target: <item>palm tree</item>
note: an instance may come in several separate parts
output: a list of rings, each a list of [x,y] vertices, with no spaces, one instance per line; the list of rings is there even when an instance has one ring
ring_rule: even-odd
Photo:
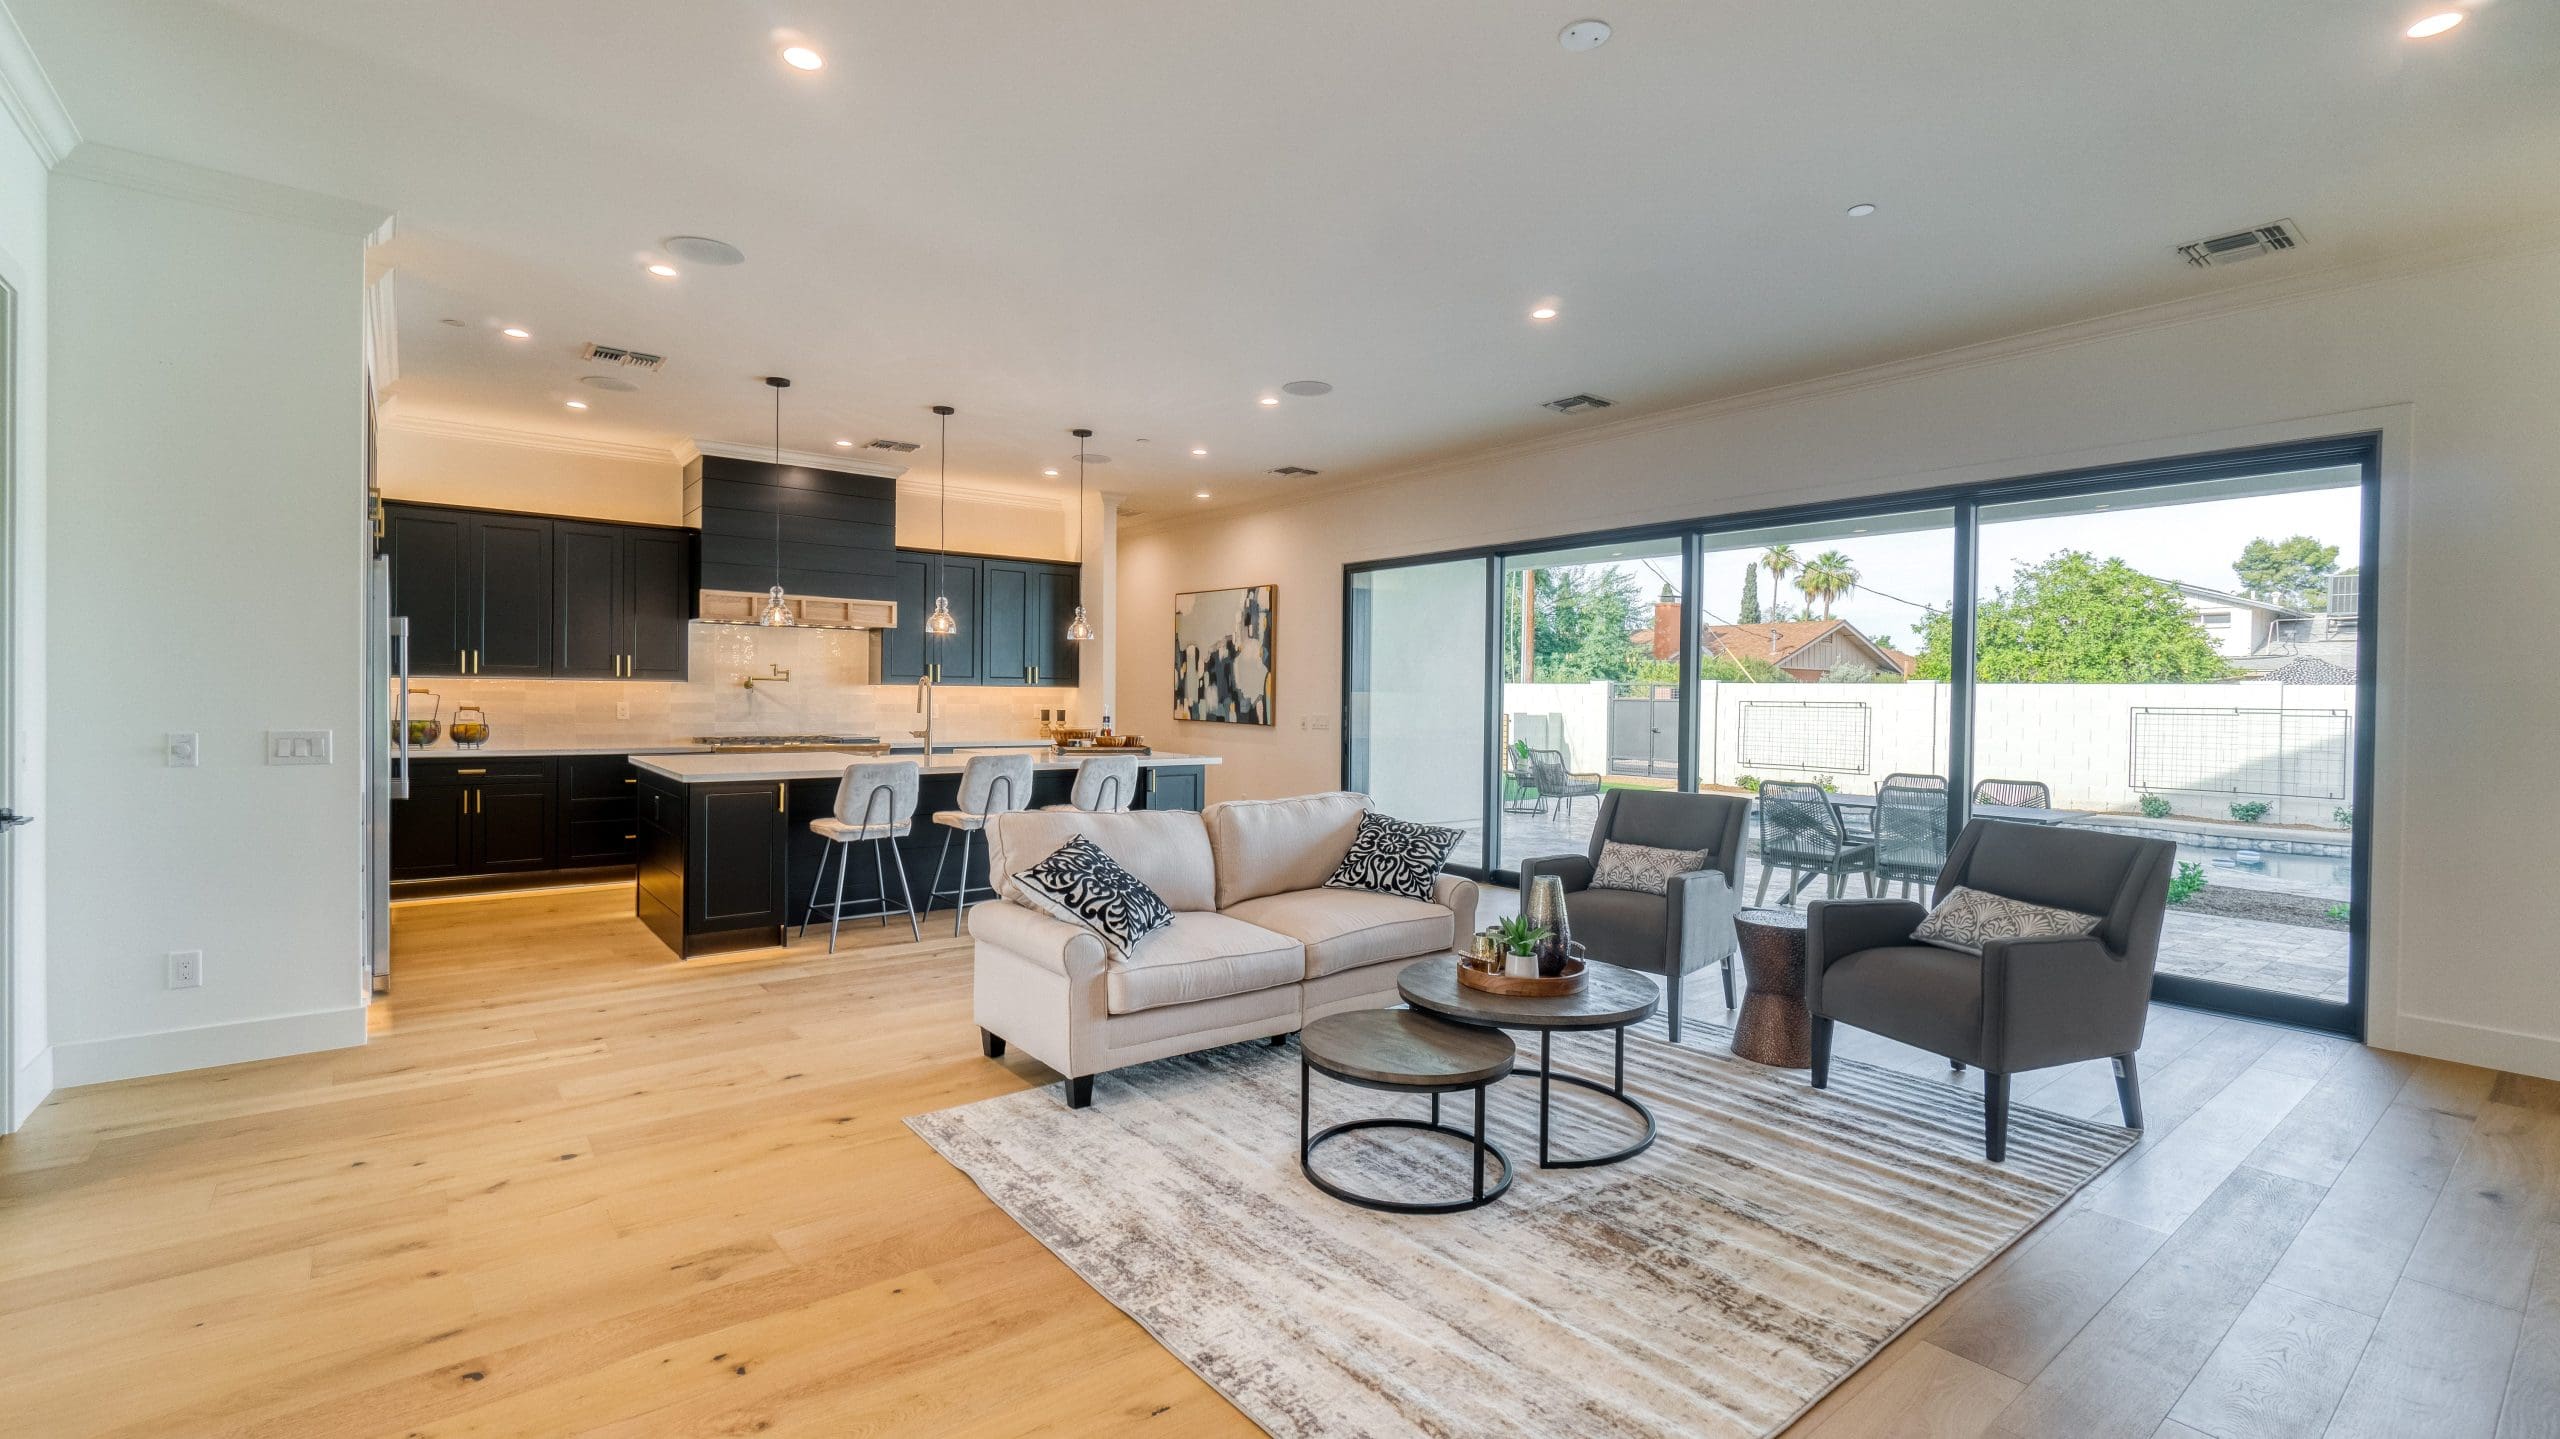
[[[1831,619],[1833,601],[1852,592],[1859,579],[1859,574],[1849,556],[1839,550],[1827,550],[1802,566],[1797,582],[1798,588],[1806,595],[1809,609],[1814,600],[1821,602],[1823,619]]]
[[[1769,572],[1772,584],[1771,621],[1784,621],[1783,605],[1778,597],[1783,595],[1786,576],[1799,568],[1799,559],[1791,545],[1780,542],[1765,549],[1760,556],[1758,563]]]

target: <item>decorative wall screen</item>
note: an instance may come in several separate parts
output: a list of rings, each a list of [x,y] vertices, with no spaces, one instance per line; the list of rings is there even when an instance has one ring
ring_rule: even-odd
[[[2290,798],[2345,800],[2350,796],[2353,770],[2352,719],[2348,711],[2136,708],[2131,711],[2130,782],[2136,789],[2268,795]]]
[[[1745,702],[1739,705],[1738,758],[1745,767],[1799,769],[1828,773],[1865,773],[1869,762],[1870,707],[1860,703],[1785,702]]]

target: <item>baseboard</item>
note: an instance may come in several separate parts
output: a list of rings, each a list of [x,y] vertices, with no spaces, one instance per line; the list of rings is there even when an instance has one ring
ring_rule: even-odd
[[[2402,1013],[2392,1027],[2392,1047],[2405,1052],[2560,1081],[2560,1038],[2501,1029]]]
[[[53,1046],[55,1082],[63,1088],[362,1045],[367,1039],[367,1011],[361,1006],[57,1045]]]
[[[53,1049],[49,1045],[33,1055],[20,1067],[9,1088],[11,1113],[6,1116],[6,1124],[0,1124],[0,1133],[16,1132],[55,1087],[55,1059]]]

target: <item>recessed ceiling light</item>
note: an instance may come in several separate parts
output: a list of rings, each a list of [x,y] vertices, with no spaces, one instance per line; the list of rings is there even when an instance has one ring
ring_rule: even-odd
[[[1211,492],[1203,490],[1195,492],[1195,500],[1207,500],[1211,498]]]
[[[1196,447],[1191,450],[1191,454],[1196,457],[1205,457],[1210,453],[1206,448]]]
[[[1846,214],[1852,217],[1864,217],[1871,216],[1876,213],[1877,207],[1871,203],[1859,203],[1848,207]]]
[[[638,387],[635,383],[617,376],[603,375],[586,375],[578,378],[580,383],[597,389],[621,393],[637,392]]]
[[[1302,397],[1316,397],[1328,394],[1335,388],[1328,382],[1317,380],[1299,380],[1284,384],[1281,388],[1285,394]]]
[[[1534,320],[1550,320],[1557,317],[1559,311],[1554,305],[1543,305],[1531,310],[1530,317]]]
[[[466,324],[462,319],[451,317],[445,317],[440,320],[441,324],[448,327],[462,327]]]
[[[674,265],[663,262],[652,262],[645,267],[650,274],[663,278],[673,278],[678,276],[679,271]]]
[[[782,59],[794,68],[805,71],[816,71],[824,67],[824,59],[816,50],[804,45],[791,45],[781,52]]]
[[[2432,15],[2410,26],[2405,33],[2410,38],[2428,38],[2445,33],[2462,23],[2465,17],[2460,11],[2449,11]]]
[[[1566,26],[1558,34],[1558,44],[1568,52],[1586,52],[1597,48],[1611,38],[1612,28],[1607,22],[1596,19],[1586,19]]]
[[[516,327],[508,327],[502,330],[502,334],[509,338],[519,340],[530,339],[529,331]]]
[[[744,263],[744,253],[732,244],[714,238],[691,235],[675,235],[662,240],[661,249],[678,259],[696,264],[712,266],[734,266]]]
[[[849,439],[838,439],[833,443],[838,447],[844,447],[848,448],[853,447],[855,442]]]
[[[1277,395],[1265,395],[1260,398],[1259,403],[1265,407],[1272,407],[1282,403]]]
[[[1047,467],[1042,470],[1042,474],[1047,477],[1058,477],[1060,474],[1060,470],[1053,467]]]
[[[589,408],[587,402],[576,400],[565,401],[565,407],[574,410],[585,410]]]

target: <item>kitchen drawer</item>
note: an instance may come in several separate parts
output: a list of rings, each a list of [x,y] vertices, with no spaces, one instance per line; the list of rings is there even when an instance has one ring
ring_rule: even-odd
[[[563,825],[563,851],[561,862],[566,867],[627,863],[636,856],[639,845],[639,827],[636,819],[596,820],[574,819]]]
[[[484,783],[490,781],[544,779],[551,776],[553,761],[547,757],[484,758],[444,755],[431,758],[422,756],[413,757],[411,773],[414,785],[437,786]]]
[[[558,760],[561,770],[561,796],[566,801],[632,798],[637,788],[637,774],[627,758],[617,755],[607,756],[566,756]]]

